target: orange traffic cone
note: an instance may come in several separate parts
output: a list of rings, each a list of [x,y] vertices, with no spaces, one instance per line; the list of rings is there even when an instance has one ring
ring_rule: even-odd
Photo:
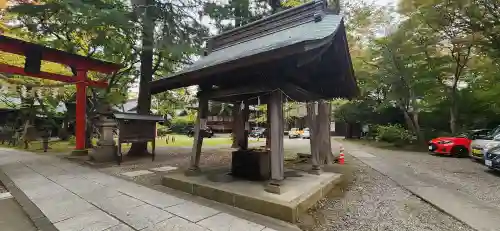
[[[341,145],[340,150],[340,154],[338,160],[339,164],[342,165],[345,163],[344,156],[344,149]]]

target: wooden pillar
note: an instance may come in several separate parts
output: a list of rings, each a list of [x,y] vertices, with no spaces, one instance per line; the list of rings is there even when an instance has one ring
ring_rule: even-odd
[[[208,105],[208,97],[201,95],[199,98],[197,116],[194,131],[194,140],[192,149],[190,167],[187,173],[190,174],[195,174],[199,172],[199,165],[203,140],[203,135],[201,129],[205,128],[207,119]]]
[[[233,130],[235,134],[236,143],[239,150],[245,150],[244,146],[245,140],[244,142],[245,136],[245,129],[244,125],[245,122],[244,109],[241,108],[242,104],[241,102],[234,104],[237,109],[237,110],[233,111],[236,112],[235,116],[233,117],[235,121]]]
[[[283,135],[284,130],[283,121],[283,99],[281,91],[274,91],[270,93],[269,107],[270,121],[270,132],[272,139],[270,143],[271,148],[271,152],[270,156],[271,160],[271,180],[267,186],[266,191],[273,193],[280,194],[280,188],[281,182],[284,178],[284,158]]]
[[[231,148],[238,148],[239,144],[238,145],[239,137],[238,139],[239,127],[239,119],[240,109],[236,102],[234,104],[233,102],[232,115],[232,135],[231,133],[232,139],[232,144]]]
[[[77,70],[77,74],[76,78],[80,81],[76,84],[76,126],[75,131],[76,141],[76,145],[75,149],[72,154],[75,155],[87,155],[87,150],[85,149],[86,129],[86,87],[87,75],[86,70]]]
[[[248,101],[244,101],[244,106],[242,111],[241,112],[242,135],[240,143],[240,149],[245,150],[249,149],[248,148],[248,137],[250,128],[249,123],[249,108]]]
[[[267,135],[266,140],[266,149],[270,150],[271,146],[270,146],[272,138],[272,136],[270,130],[271,127],[270,126],[271,121],[270,112],[270,101],[269,99],[266,105],[266,131]]]
[[[310,131],[310,145],[312,165],[312,169],[311,172],[315,174],[320,174],[321,172],[321,164],[319,156],[318,137],[318,131],[317,114],[318,112],[317,107],[317,103],[315,102],[308,102],[307,105],[307,121]]]
[[[326,100],[322,100],[318,102],[318,115],[317,119],[318,135],[318,142],[319,150],[320,164],[333,164],[333,156],[331,148],[330,127],[330,105]]]

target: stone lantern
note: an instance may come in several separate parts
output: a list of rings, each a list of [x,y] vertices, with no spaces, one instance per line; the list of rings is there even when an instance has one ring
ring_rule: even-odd
[[[100,134],[98,142],[96,147],[94,147],[94,151],[90,154],[90,160],[97,162],[107,162],[112,161],[116,159],[116,143],[114,140],[114,130],[117,128],[117,124],[112,114],[110,106],[104,106],[99,112],[98,120],[96,123],[99,129]]]

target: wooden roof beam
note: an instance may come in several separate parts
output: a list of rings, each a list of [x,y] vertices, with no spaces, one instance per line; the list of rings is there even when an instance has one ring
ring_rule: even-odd
[[[233,88],[227,89],[214,89],[201,91],[196,95],[199,97],[208,97],[209,99],[213,99],[215,100],[223,98],[227,98],[236,96],[254,94],[265,93],[271,91],[275,89],[270,86],[244,86],[242,87]]]

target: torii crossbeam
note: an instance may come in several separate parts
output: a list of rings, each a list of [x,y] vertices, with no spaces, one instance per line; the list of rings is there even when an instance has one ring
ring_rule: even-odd
[[[0,73],[21,75],[75,84],[77,89],[76,96],[76,132],[75,130],[76,142],[75,153],[86,153],[85,144],[86,116],[86,86],[104,88],[108,86],[107,81],[94,81],[87,78],[87,71],[94,71],[109,74],[115,72],[121,68],[121,65],[102,61],[66,52],[32,43],[0,35],[0,51],[26,56],[26,60],[24,68],[7,64],[0,63]],[[65,65],[70,67],[76,72],[74,76],[68,76],[40,71],[42,60],[48,61]]]

